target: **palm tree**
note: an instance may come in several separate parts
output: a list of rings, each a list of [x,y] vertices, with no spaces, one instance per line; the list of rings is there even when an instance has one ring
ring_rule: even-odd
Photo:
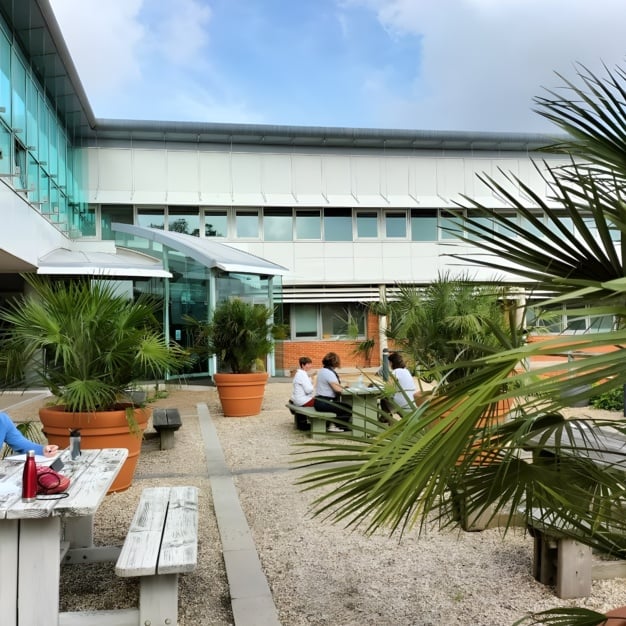
[[[333,486],[314,502],[315,510],[370,533],[383,526],[399,532],[422,527],[428,516],[438,515],[443,524],[454,524],[454,503],[449,486],[462,482],[469,514],[525,511],[528,517],[531,507],[557,511],[567,525],[579,530],[578,540],[626,558],[626,517],[616,504],[626,495],[626,479],[618,472],[598,470],[574,441],[588,419],[564,419],[559,412],[567,392],[581,398],[626,384],[623,348],[626,344],[626,205],[623,200],[626,181],[626,72],[618,68],[601,79],[579,65],[577,74],[580,86],[563,78],[565,94],[550,91],[535,100],[538,113],[554,122],[565,135],[545,150],[570,156],[565,166],[546,166],[543,176],[560,208],[556,210],[513,174],[502,172],[498,178],[481,174],[480,180],[509,203],[526,224],[522,225],[466,196],[456,213],[462,226],[450,229],[461,241],[475,245],[476,255],[452,255],[458,260],[508,275],[513,274],[545,296],[536,303],[545,312],[568,306],[568,316],[586,316],[597,320],[610,316],[616,321],[611,331],[554,337],[540,342],[517,345],[476,359],[470,374],[447,385],[445,401],[425,404],[373,440],[357,437],[314,444],[322,450],[306,456],[301,464],[315,468],[301,480],[305,487]],[[479,420],[484,408],[503,396],[517,400],[517,418],[506,423],[486,425]],[[527,463],[521,451],[533,452],[548,435],[570,451],[557,462]],[[520,365],[535,357],[565,351],[590,353],[590,357],[533,371],[520,370]],[[558,612],[542,616],[542,623],[576,624],[581,615],[592,625],[590,614],[578,609],[566,617]],[[466,208],[487,220],[462,220]],[[626,434],[626,425],[612,421],[609,425]],[[531,208],[521,201],[518,190],[530,199]],[[593,352],[610,346],[611,352]]]
[[[392,301],[373,304],[372,309],[377,313],[388,317],[386,335],[393,343],[395,347],[404,353],[420,378],[431,379],[443,385],[466,376],[473,370],[473,362],[478,358],[522,342],[521,329],[516,322],[516,312],[506,305],[511,301],[506,289],[498,282],[477,285],[468,272],[455,277],[444,271],[436,280],[422,288],[411,285],[399,285]]]

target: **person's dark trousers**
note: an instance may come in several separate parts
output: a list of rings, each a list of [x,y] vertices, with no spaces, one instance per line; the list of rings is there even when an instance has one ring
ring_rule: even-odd
[[[323,412],[334,412],[338,419],[347,422],[351,422],[351,407],[348,405],[337,401],[333,399],[320,396],[317,396],[314,401],[314,406],[315,410]]]

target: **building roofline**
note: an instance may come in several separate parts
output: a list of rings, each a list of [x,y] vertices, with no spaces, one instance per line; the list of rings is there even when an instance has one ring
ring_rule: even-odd
[[[11,0],[0,0],[0,11],[13,26],[14,33],[65,121],[75,144],[96,145],[100,141],[119,140],[154,141],[237,145],[298,146],[324,148],[348,148],[493,151],[532,151],[549,146],[564,139],[564,135],[486,132],[302,126],[198,122],[103,119],[95,117],[82,83],[63,37],[49,0],[28,0],[22,3]]]

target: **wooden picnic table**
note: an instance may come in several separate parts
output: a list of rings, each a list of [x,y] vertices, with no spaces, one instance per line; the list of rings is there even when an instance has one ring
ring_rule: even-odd
[[[14,460],[0,460],[0,604],[3,616],[3,624],[19,626],[32,626],[38,624],[59,625],[59,585],[61,560],[80,563],[116,559],[120,548],[93,547],[93,518],[128,455],[128,449],[116,449],[84,450],[77,460],[71,461],[68,450],[60,454],[64,465],[60,472],[71,479],[66,497],[43,496],[32,502],[22,502],[21,491],[23,462]]]

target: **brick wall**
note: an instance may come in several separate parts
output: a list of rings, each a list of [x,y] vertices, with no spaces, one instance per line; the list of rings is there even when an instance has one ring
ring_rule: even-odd
[[[367,337],[375,339],[375,345],[371,352],[369,361],[365,360],[362,354],[354,354],[357,342],[353,340],[338,340],[324,339],[300,341],[277,341],[275,345],[275,363],[277,375],[291,375],[298,367],[298,361],[301,356],[307,356],[311,358],[315,368],[321,367],[322,358],[330,351],[337,353],[341,362],[341,368],[367,368],[380,366],[380,351],[378,329],[378,316],[368,313],[367,322]]]

